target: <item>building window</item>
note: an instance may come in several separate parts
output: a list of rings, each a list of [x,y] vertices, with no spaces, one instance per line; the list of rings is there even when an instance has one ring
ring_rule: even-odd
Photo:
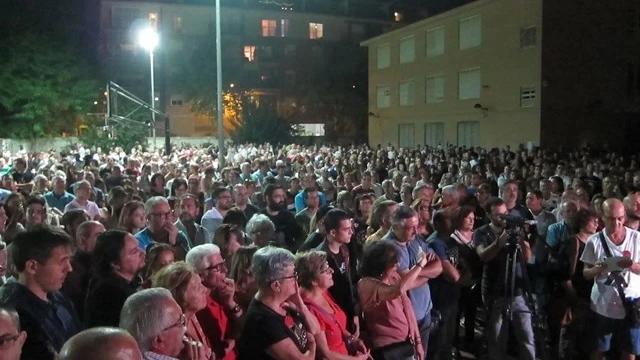
[[[440,27],[434,29],[428,30],[426,34],[426,57],[433,57],[438,56],[444,54],[444,35],[445,27]]]
[[[399,102],[400,106],[410,106],[415,104],[415,80],[410,80],[399,83]]]
[[[474,99],[480,98],[481,90],[481,73],[479,68],[474,69],[464,70],[459,72],[459,100]]]
[[[463,122],[459,122],[457,128],[458,132],[457,137],[457,145],[460,147],[467,147],[467,148],[480,146],[480,125],[478,121],[465,121]]]
[[[246,46],[244,46],[244,56],[249,62],[253,62],[255,60],[255,56],[256,46],[248,45]]]
[[[182,22],[183,24],[182,17],[180,16],[175,16],[173,20],[173,27],[174,31],[178,32],[182,31]]]
[[[271,46],[261,46],[260,49],[259,58],[264,59],[271,59],[273,56],[273,51]]]
[[[425,145],[432,147],[441,147],[444,143],[444,123],[440,122],[435,123],[425,123]]]
[[[478,15],[464,19],[459,21],[459,49],[462,50],[479,46],[481,43],[482,34],[481,21],[481,17]]]
[[[388,68],[390,65],[390,46],[389,44],[385,44],[377,47],[377,68],[379,69]]]
[[[413,148],[414,146],[415,124],[398,124],[398,146],[401,148]]]
[[[284,37],[288,36],[289,28],[289,20],[287,19],[282,19],[281,22],[281,30],[280,28],[281,37]]]
[[[172,99],[171,102],[171,106],[183,106],[183,100],[181,99]]]
[[[521,87],[520,90],[520,106],[523,107],[531,107],[535,106],[536,91],[534,86],[528,86],[526,87]]]
[[[112,27],[120,29],[126,29],[128,30],[135,21],[141,18],[140,14],[140,10],[138,8],[120,7],[112,7]]]
[[[286,70],[284,79],[285,83],[290,84],[291,84],[295,83],[296,79],[296,71],[294,70]]]
[[[157,30],[158,18],[158,13],[152,12],[151,12],[148,14],[149,26],[155,30]]]
[[[409,63],[415,61],[415,37],[411,36],[400,40],[400,49],[399,60],[400,64],[404,64]]]
[[[284,50],[284,55],[287,57],[294,57],[296,54],[296,45],[294,44],[286,44]]]
[[[427,77],[426,82],[426,103],[438,103],[444,101],[444,76],[442,75]]]
[[[536,27],[525,27],[527,28],[522,28],[520,31],[520,38],[521,48],[535,47],[536,43],[537,33]]]
[[[322,39],[323,37],[323,24],[321,23],[309,23],[309,38],[312,39]]]
[[[394,11],[394,21],[397,22],[401,22],[403,19],[403,14],[400,12],[396,11],[395,13]]]
[[[377,86],[377,108],[386,108],[390,107],[390,86],[387,85]]]
[[[262,36],[265,37],[269,37],[276,36],[276,20],[262,20]]]

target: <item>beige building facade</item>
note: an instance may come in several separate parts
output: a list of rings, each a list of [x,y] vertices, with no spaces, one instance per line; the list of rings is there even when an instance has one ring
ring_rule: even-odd
[[[502,147],[506,145],[539,144],[541,131],[540,125],[541,51],[542,1],[480,0],[362,42],[368,48],[369,60],[369,142],[372,146],[389,143],[402,147],[413,147],[417,145],[444,146],[451,144],[462,146]]]

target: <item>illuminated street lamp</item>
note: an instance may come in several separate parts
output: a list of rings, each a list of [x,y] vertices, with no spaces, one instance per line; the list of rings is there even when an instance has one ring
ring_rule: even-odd
[[[155,107],[155,103],[154,78],[154,50],[159,43],[159,37],[156,31],[153,28],[149,27],[142,30],[139,34],[138,42],[143,48],[149,52],[150,64],[151,101],[152,119],[152,135],[153,139],[154,149],[157,148],[156,137]]]

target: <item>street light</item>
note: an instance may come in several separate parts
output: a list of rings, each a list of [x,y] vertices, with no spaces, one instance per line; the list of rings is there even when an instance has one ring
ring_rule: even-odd
[[[154,55],[153,53],[159,42],[159,36],[153,28],[149,27],[142,30],[139,34],[139,43],[143,48],[149,52],[150,64],[151,101],[152,119],[152,134],[153,140],[154,150],[157,149],[156,136],[155,108],[155,104],[154,77]]]

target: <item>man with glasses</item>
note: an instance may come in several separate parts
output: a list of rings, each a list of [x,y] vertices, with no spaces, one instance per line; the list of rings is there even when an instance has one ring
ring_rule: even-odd
[[[214,200],[215,206],[206,212],[202,217],[201,224],[209,233],[214,234],[217,229],[221,224],[228,210],[233,207],[233,201],[231,193],[229,189],[225,187],[221,187],[213,190],[211,197]]]
[[[227,270],[224,260],[221,255],[219,247],[213,244],[205,244],[194,247],[187,253],[186,262],[195,268],[202,280],[203,285],[210,290],[210,295],[207,300],[207,306],[195,314],[205,334],[207,335],[217,359],[230,360],[235,359],[235,342],[236,334],[240,327],[239,320],[243,313],[241,308],[234,298],[235,292],[235,285],[233,280],[227,278]]]
[[[166,198],[158,196],[150,198],[146,203],[144,207],[147,220],[147,227],[134,235],[139,242],[139,246],[144,252],[150,243],[165,243],[172,246],[176,256],[176,261],[184,260],[186,254],[192,246],[188,238],[183,232],[179,231],[178,227],[172,222],[172,210]]]
[[[169,290],[161,288],[151,288],[142,290],[130,296],[124,303],[120,317],[119,327],[129,332],[137,342],[145,360],[176,360],[186,346],[192,347],[184,351],[193,353],[192,359],[197,359],[205,358],[198,352],[203,350],[192,343],[186,344],[183,338],[186,332],[186,319],[180,307],[174,299]]]
[[[18,313],[14,310],[4,308],[0,308],[0,359],[7,360],[16,360],[20,359],[22,348],[27,337],[26,331],[20,331],[20,321]]]

